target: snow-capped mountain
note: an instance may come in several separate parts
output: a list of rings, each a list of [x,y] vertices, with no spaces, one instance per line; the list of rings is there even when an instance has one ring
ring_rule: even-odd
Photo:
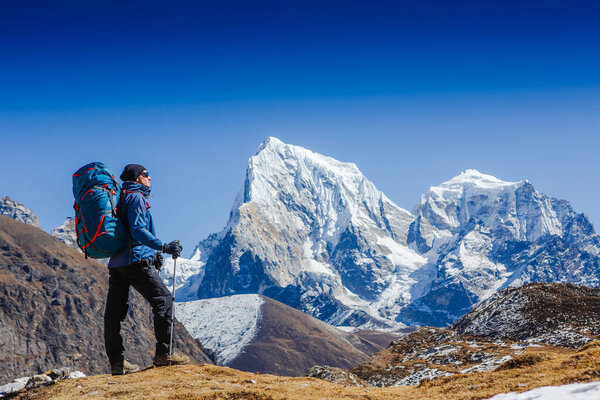
[[[26,207],[21,203],[15,201],[8,196],[0,198],[0,214],[16,220],[36,227],[41,229],[41,225],[32,210]]]
[[[201,272],[186,280],[185,299],[218,297],[232,294],[261,293],[334,325],[393,327],[399,324],[447,326],[465,314],[476,304],[502,288],[532,282],[568,282],[592,286],[600,285],[600,239],[585,215],[576,213],[567,201],[553,199],[539,192],[527,181],[507,182],[474,170],[468,170],[446,182],[430,188],[411,213],[394,204],[363,175],[354,164],[341,162],[297,146],[286,144],[275,138],[268,138],[249,161],[245,181],[234,203],[226,228],[199,243],[193,258],[202,263]]]
[[[75,218],[68,218],[64,223],[52,230],[51,235],[55,237],[62,242],[69,246],[74,248],[79,249],[77,242],[76,230],[75,225]]]
[[[384,320],[390,320],[411,300],[410,287],[417,282],[411,275],[426,262],[426,258],[407,246],[408,229],[414,218],[410,213],[394,204],[365,177],[354,164],[341,162],[296,146],[286,144],[275,138],[268,138],[249,161],[245,182],[234,204],[226,228],[214,238],[209,246],[203,241],[203,249],[211,251],[207,258],[204,277],[198,291],[199,299],[239,293],[261,293],[336,325],[360,325],[370,321],[385,325]]]
[[[424,235],[420,229],[414,229],[411,245],[421,249],[430,262],[424,269],[428,272],[420,283],[425,289],[422,296],[400,312],[398,319],[403,322],[441,326],[449,324],[468,312],[478,302],[487,298],[501,288],[533,282],[568,282],[597,287],[600,283],[600,239],[585,215],[576,213],[566,201],[553,199],[535,190],[528,181],[506,182],[474,170],[467,171],[437,187],[431,187],[415,208],[416,221],[429,229]]]

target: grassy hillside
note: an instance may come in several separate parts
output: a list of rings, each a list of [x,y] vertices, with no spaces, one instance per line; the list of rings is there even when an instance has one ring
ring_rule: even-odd
[[[492,372],[463,374],[427,381],[418,386],[386,388],[367,388],[345,387],[313,378],[294,378],[247,373],[228,368],[209,365],[193,365],[152,369],[128,376],[99,375],[75,380],[61,381],[55,385],[21,394],[17,399],[51,399],[78,400],[82,398],[107,399],[119,398],[137,400],[153,399],[162,400],[183,399],[187,400],[246,399],[256,400],[363,399],[446,399],[450,400],[485,399],[499,393],[511,391],[520,392],[543,386],[600,380],[600,342],[594,342],[577,350],[559,349],[546,350],[531,349]]]

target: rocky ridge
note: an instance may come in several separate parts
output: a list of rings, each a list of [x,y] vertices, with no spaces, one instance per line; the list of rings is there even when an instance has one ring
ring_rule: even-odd
[[[599,341],[600,329],[598,324],[600,301],[600,290],[570,284],[544,283],[535,283],[500,291],[478,306],[449,329],[425,327],[392,342],[389,347],[381,351],[367,361],[348,371],[373,386],[393,386],[416,385],[424,381],[459,374],[492,371],[498,368],[507,368],[516,363],[522,364],[539,362],[545,359],[547,354],[555,352],[557,347],[575,349]]]
[[[525,341],[529,343],[540,343],[564,347],[577,348],[600,338],[600,289],[570,284],[536,283],[517,287],[508,288],[497,292],[455,323],[452,327],[459,334],[482,337],[491,340]]]
[[[0,215],[2,215],[19,221],[36,227],[41,229],[41,225],[32,210],[26,207],[22,204],[11,199],[11,198],[7,196],[0,198]]]

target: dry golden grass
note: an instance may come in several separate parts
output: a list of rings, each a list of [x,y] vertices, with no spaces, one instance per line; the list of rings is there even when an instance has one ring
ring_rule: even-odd
[[[515,391],[519,392],[543,386],[600,380],[600,342],[596,342],[575,351],[557,349],[552,351],[531,349],[492,372],[455,375],[424,382],[420,386],[387,388],[356,388],[346,387],[311,378],[294,378],[246,373],[228,368],[209,365],[192,365],[152,369],[128,376],[99,375],[75,380],[66,380],[49,387],[21,394],[18,399],[47,399],[78,400],[82,398],[99,399],[123,399],[140,400],[144,399],[171,400],[230,400],[239,399],[264,400],[361,399],[446,399],[450,400],[485,399],[502,392]]]

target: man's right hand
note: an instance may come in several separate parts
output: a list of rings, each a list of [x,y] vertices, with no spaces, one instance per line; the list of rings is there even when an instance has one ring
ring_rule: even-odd
[[[178,240],[171,242],[167,244],[167,243],[163,244],[162,252],[164,253],[171,254],[174,258],[178,258],[180,255],[183,249]]]

